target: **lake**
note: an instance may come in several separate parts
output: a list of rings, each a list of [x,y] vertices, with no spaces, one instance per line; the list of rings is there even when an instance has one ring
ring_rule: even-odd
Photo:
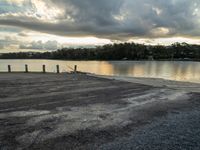
[[[56,72],[56,64],[60,65],[61,72],[67,72],[72,71],[74,65],[77,65],[79,71],[87,72],[102,75],[113,75],[122,76],[137,77],[160,78],[179,81],[186,81],[200,83],[200,62],[196,62],[186,61],[187,62],[179,61],[70,61],[50,60],[0,60],[0,72],[7,71],[7,65],[12,65],[12,71],[24,71],[24,65],[28,63],[29,71],[42,71],[42,65],[46,65],[46,70],[49,72]]]

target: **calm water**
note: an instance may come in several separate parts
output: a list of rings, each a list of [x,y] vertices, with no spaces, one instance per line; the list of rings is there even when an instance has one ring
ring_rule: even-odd
[[[184,81],[196,82],[200,83],[200,62],[184,62],[156,61],[67,61],[47,60],[0,60],[0,71],[7,71],[7,66],[9,63],[12,67],[12,71],[23,71],[24,69],[24,65],[27,64],[29,65],[29,70],[32,71],[41,71],[42,69],[42,65],[45,64],[46,66],[46,70],[49,72],[55,72],[56,70],[56,65],[59,64],[61,72],[71,71],[71,69],[74,65],[78,65],[78,70],[81,71],[93,73],[103,75],[115,75],[122,76],[141,77],[162,78],[171,80]]]

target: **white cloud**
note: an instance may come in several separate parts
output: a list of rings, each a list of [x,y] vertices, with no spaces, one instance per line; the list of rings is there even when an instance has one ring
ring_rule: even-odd
[[[44,43],[41,41],[34,41],[28,44],[27,43],[25,44],[20,44],[19,48],[22,49],[33,49],[44,50],[42,49],[47,50],[57,50],[58,48],[58,42],[56,41],[48,41]]]
[[[25,0],[7,0],[7,2],[13,4],[17,4],[22,5],[23,4]]]

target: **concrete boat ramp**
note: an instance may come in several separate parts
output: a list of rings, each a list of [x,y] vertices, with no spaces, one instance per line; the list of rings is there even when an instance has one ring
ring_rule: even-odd
[[[192,92],[164,87],[148,85],[99,77],[91,76],[84,74],[69,74],[65,73],[61,74],[19,73],[0,73],[0,150],[29,149],[40,149],[44,150],[51,149],[57,150],[82,149],[125,149],[168,149],[173,150],[184,149],[200,149],[200,93],[196,92]]]

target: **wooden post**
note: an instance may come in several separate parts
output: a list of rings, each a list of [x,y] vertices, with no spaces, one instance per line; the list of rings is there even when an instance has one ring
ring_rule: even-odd
[[[77,65],[75,65],[74,68],[74,73],[77,73]]]
[[[28,73],[28,65],[26,63],[25,68],[25,73]]]
[[[59,66],[59,65],[56,66],[57,70],[57,73],[60,73]]]
[[[46,73],[46,69],[44,64],[43,67],[43,73]]]
[[[11,65],[8,65],[8,72],[11,73]]]

